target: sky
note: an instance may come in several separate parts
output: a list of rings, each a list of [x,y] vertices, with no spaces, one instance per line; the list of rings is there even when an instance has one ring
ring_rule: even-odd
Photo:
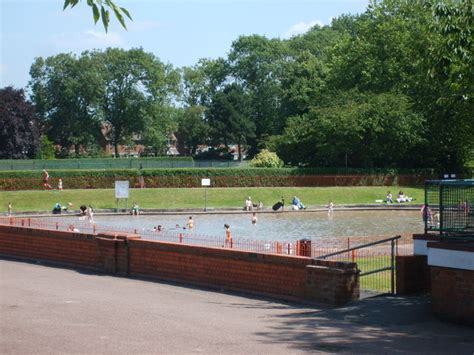
[[[0,44],[0,88],[11,85],[17,88],[26,88],[29,80],[29,69],[35,58],[52,56],[61,53],[70,53],[79,54],[86,50],[116,47],[127,49],[141,47],[147,52],[151,52],[162,61],[171,64],[175,67],[192,66],[201,58],[212,58],[225,57],[230,50],[232,42],[242,35],[258,34],[271,38],[285,39],[303,33],[316,24],[323,25],[330,24],[332,18],[345,14],[356,14],[364,12],[370,0],[175,0],[115,0],[116,4],[127,9],[134,20],[127,22],[128,30],[123,29],[112,15],[108,33],[106,33],[100,21],[94,26],[91,10],[83,0],[73,9],[62,10],[64,0],[0,0],[1,29]]]

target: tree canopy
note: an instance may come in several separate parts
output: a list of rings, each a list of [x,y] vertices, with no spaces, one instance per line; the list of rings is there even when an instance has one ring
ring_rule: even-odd
[[[258,35],[239,36],[232,44],[226,57],[213,59],[201,58],[195,65],[177,70],[143,49],[94,51],[77,56],[66,54],[36,59],[31,68],[30,92],[39,117],[40,128],[55,144],[93,147],[101,139],[99,127],[109,126],[107,133],[116,145],[138,140],[158,153],[163,151],[168,138],[173,134],[177,137],[183,154],[197,154],[199,145],[211,145],[218,149],[236,144],[250,159],[264,149],[276,152],[286,165],[298,166],[434,168],[455,170],[463,168],[474,150],[474,105],[473,20],[472,1],[428,0],[373,0],[363,14],[339,16],[326,26],[315,26],[306,33],[287,39],[271,39]],[[88,6],[112,6],[110,1],[91,1]],[[71,5],[79,1],[65,1]]]

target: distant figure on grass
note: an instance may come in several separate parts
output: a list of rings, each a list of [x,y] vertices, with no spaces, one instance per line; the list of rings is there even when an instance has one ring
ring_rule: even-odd
[[[253,206],[253,204],[250,196],[246,199],[245,204],[245,210],[247,211],[251,211]]]
[[[392,204],[393,202],[393,197],[391,192],[389,191],[388,190],[386,197],[386,203],[388,204]]]
[[[61,178],[59,178],[58,181],[58,186],[57,188],[59,191],[63,190],[63,183]]]
[[[42,174],[43,188],[48,190],[52,189],[51,185],[49,183],[49,177],[50,179],[49,173],[45,170],[47,169],[43,169]]]
[[[134,202],[131,210],[130,213],[131,214],[135,216],[138,216],[140,213],[139,207],[137,203],[135,202]]]
[[[256,212],[253,212],[253,214],[251,220],[252,225],[255,225],[256,224],[258,219],[257,218]]]
[[[6,215],[11,216],[12,216],[12,206],[11,202],[9,202],[7,208],[7,212],[8,214]]]
[[[225,230],[225,247],[229,247],[232,248],[232,239],[230,227],[228,224],[224,224]]]
[[[191,230],[192,230],[194,226],[194,222],[192,216],[190,216],[186,224],[187,228]]]
[[[299,198],[295,196],[294,196],[292,200],[292,205],[294,210],[306,209],[306,208]]]
[[[264,210],[263,209],[264,206],[262,201],[260,200],[258,204],[258,208],[256,209],[260,210]]]

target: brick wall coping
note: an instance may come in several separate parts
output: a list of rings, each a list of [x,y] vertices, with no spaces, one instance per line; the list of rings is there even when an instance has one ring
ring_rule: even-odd
[[[441,236],[440,235],[428,234],[413,234],[413,240],[418,240],[435,241],[439,241],[441,240]]]
[[[442,242],[428,242],[427,246],[429,247],[427,248],[443,249],[450,250],[462,251],[473,252],[474,254],[474,241],[454,241],[452,242],[444,241]]]

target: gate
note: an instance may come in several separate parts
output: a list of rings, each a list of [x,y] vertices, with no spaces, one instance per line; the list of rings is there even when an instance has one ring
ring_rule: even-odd
[[[402,236],[395,236],[390,238],[385,239],[342,250],[317,257],[316,259],[326,259],[342,261],[356,262],[361,273],[360,274],[360,289],[366,291],[378,293],[388,293],[395,294],[395,257],[398,253],[398,240]]]

